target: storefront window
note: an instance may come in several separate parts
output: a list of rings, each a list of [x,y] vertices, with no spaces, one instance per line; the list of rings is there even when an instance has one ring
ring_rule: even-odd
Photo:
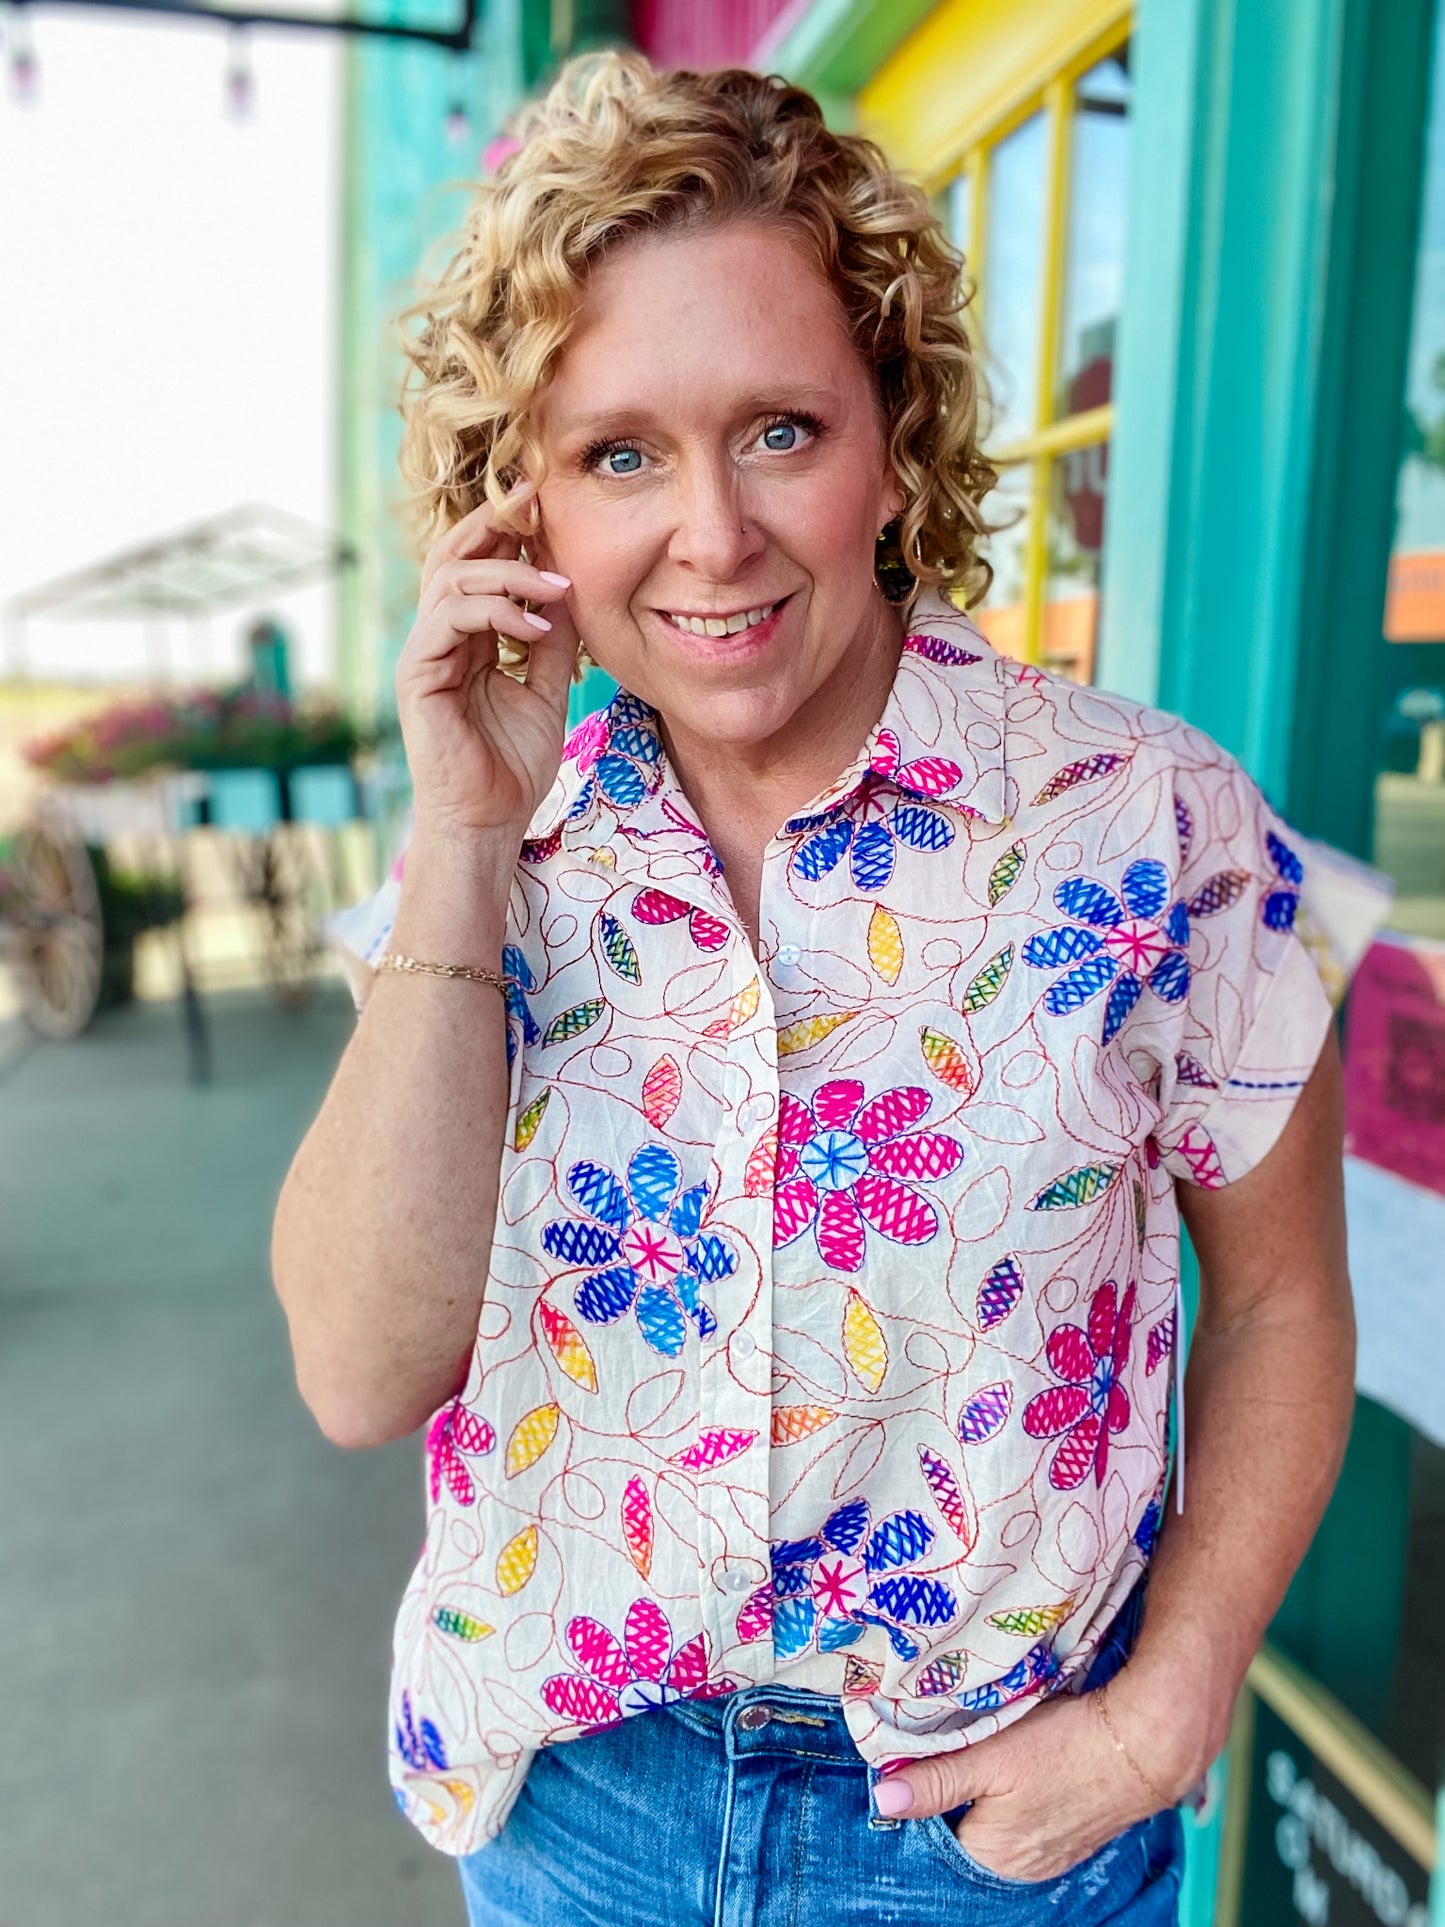
[[[986,447],[1006,478],[989,507],[991,521],[1006,525],[989,544],[996,577],[978,619],[998,649],[1082,681],[1092,680],[1099,612],[1115,330],[1122,299],[1132,89],[1127,24],[1122,22],[1067,66],[1041,79],[1035,108],[1028,101],[966,151],[946,193],[951,230],[978,282],[991,410]]]
[[[1128,43],[1089,70],[1075,85],[1072,128],[1073,153],[1057,414],[1066,417],[1101,405],[1110,400],[1115,329],[1122,302],[1130,132],[1131,83]]]
[[[1036,113],[993,149],[989,175],[987,237],[988,254],[983,309],[994,409],[994,438],[1003,445],[1029,433],[1037,419],[1039,349],[1043,319],[1045,173],[1047,160],[1047,126],[1044,114]]]
[[[1416,936],[1445,940],[1445,61],[1437,60],[1433,85],[1405,401],[1405,444],[1399,474],[1385,629],[1389,644],[1389,704],[1383,727],[1375,795],[1374,860],[1392,876],[1398,893],[1390,917],[1393,927]]]

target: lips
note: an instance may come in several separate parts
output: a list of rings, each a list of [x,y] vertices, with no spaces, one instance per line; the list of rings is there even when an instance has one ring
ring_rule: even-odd
[[[703,638],[719,638],[739,635],[759,626],[770,618],[787,598],[753,605],[745,609],[705,614],[667,610],[659,611],[665,620],[682,633]]]

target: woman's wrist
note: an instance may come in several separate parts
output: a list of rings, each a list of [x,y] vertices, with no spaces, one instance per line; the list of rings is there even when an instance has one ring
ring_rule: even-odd
[[[401,897],[390,947],[437,962],[495,966],[504,940],[509,896],[516,869],[522,837],[521,830],[501,832],[476,832],[464,836],[424,831],[414,836],[405,853]]]
[[[1105,1690],[1116,1739],[1151,1786],[1173,1803],[1181,1800],[1198,1781],[1221,1750],[1228,1733],[1235,1694],[1229,1693],[1227,1704],[1217,1705],[1204,1677],[1208,1670],[1168,1664],[1143,1651],[1136,1653]]]

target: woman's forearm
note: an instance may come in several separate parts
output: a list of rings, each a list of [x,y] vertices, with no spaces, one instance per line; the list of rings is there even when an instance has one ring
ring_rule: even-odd
[[[403,1435],[418,1426],[464,1380],[488,1274],[508,1085],[503,1001],[489,985],[429,976],[379,973],[324,1103],[291,1167],[278,1204],[273,1239],[273,1273],[290,1328],[298,1385],[323,1430],[338,1443],[365,1446]],[[392,949],[427,959],[498,967],[519,838],[411,847]]]
[[[1191,1348],[1186,1391],[1186,1503],[1182,1515],[1169,1503],[1151,1571],[1145,1622],[1134,1657],[1112,1691],[1136,1731],[1158,1735],[1157,1772],[1183,1786],[1191,1783],[1222,1747],[1244,1672],[1313,1535],[1334,1483],[1349,1429],[1353,1378],[1353,1326],[1348,1297],[1336,1292],[1308,1318],[1272,1305],[1229,1327],[1201,1321]]]

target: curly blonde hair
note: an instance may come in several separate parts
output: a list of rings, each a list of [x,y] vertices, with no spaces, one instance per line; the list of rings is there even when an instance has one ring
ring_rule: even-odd
[[[805,246],[838,296],[851,337],[875,379],[887,453],[905,497],[897,543],[915,584],[937,585],[970,602],[982,595],[991,574],[976,545],[987,530],[979,507],[997,475],[979,449],[980,375],[962,318],[968,300],[961,260],[921,190],[897,177],[874,142],[831,132],[811,95],[779,79],[743,70],[656,72],[641,55],[608,53],[575,57],[516,124],[517,146],[475,194],[459,249],[436,285],[405,316],[402,471],[411,489],[421,543],[427,544],[486,497],[496,509],[523,469],[541,475],[531,413],[569,336],[592,266],[632,237],[709,231],[740,219],[782,225]]]

